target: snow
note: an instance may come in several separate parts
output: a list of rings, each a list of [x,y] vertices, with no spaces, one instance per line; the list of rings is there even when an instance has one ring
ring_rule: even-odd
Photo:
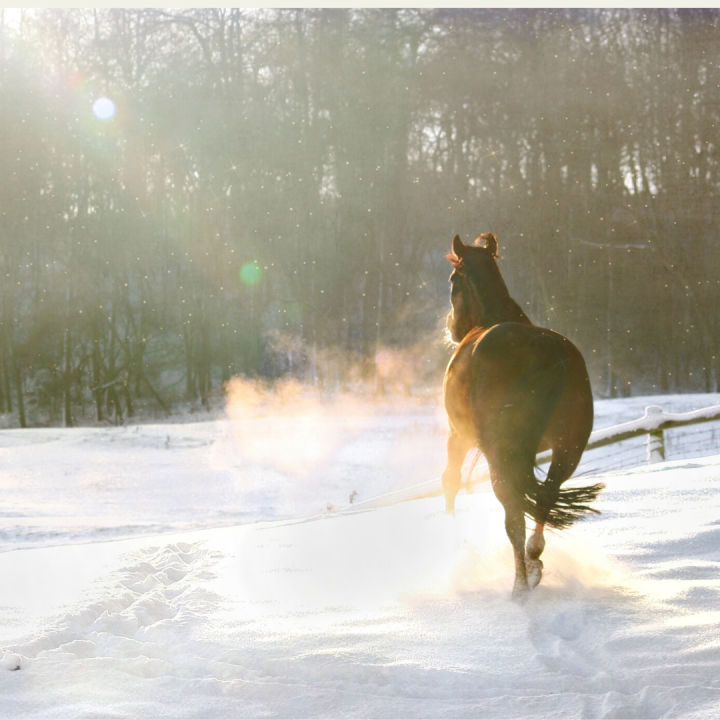
[[[12,653],[5,653],[3,656],[2,661],[0,661],[0,668],[4,670],[14,671],[21,669],[21,664],[22,662],[20,656]]]
[[[327,505],[346,506],[354,490],[358,501],[441,474],[444,465],[446,420],[434,413],[427,415],[359,415],[339,418],[335,415],[302,418],[262,417],[249,420],[125,427],[9,430],[0,431],[0,458],[3,470],[0,479],[0,551],[70,542],[82,542],[269,520],[294,518],[327,512]]]
[[[303,423],[270,416],[251,420],[112,428],[16,430],[0,432],[3,551],[0,555],[0,717],[542,717],[715,717],[720,704],[720,455],[648,465],[602,476],[607,485],[597,504],[602,513],[547,539],[544,580],[522,607],[509,600],[514,567],[500,507],[486,483],[458,497],[456,517],[445,516],[443,498],[430,498],[338,516],[325,507],[346,505],[353,489],[361,500],[438,475],[444,460],[444,420],[440,412],[314,416]],[[672,413],[719,404],[715,394],[597,402],[597,428],[640,417],[646,405],[659,404]],[[303,454],[302,437],[314,440],[313,451]]]

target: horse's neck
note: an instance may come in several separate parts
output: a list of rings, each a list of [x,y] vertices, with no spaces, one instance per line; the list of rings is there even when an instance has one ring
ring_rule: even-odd
[[[527,316],[519,305],[508,295],[502,315],[502,319],[498,322],[516,322],[528,325],[533,325],[532,321]]]
[[[518,304],[510,296],[504,280],[498,271],[493,283],[493,287],[484,293],[484,297],[480,298],[483,311],[483,316],[481,326],[488,327],[504,322],[516,322],[529,325],[533,324]]]

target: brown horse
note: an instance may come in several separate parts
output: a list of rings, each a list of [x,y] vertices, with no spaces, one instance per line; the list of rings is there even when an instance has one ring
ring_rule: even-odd
[[[497,265],[497,239],[492,233],[481,234],[473,246],[465,245],[456,234],[452,244],[452,253],[447,256],[455,269],[450,276],[452,309],[446,323],[454,342],[459,343],[447,367],[444,380],[444,398],[449,420],[448,463],[442,477],[447,512],[454,512],[454,504],[461,482],[461,467],[468,451],[477,446],[488,461],[493,490],[505,510],[505,528],[514,550],[515,566],[514,599],[521,599],[540,582],[543,567],[540,556],[545,546],[543,527],[567,528],[585,513],[598,511],[588,507],[604,486],[600,484],[578,488],[560,488],[577,468],[593,425],[593,400],[585,362],[579,350],[565,336],[534,325],[510,295]],[[552,461],[545,481],[537,480],[534,470],[536,453],[552,448]],[[536,528],[525,547],[525,514],[535,520]]]

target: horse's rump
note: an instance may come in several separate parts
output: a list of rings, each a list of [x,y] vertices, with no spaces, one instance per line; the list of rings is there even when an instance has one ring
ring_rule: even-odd
[[[561,489],[554,503],[544,502],[544,483],[537,479],[534,472],[535,455],[544,439],[554,450],[553,462],[562,458],[562,465],[556,463],[555,469],[565,476],[558,479],[561,484],[572,474],[583,452],[592,424],[592,399],[588,403],[576,402],[576,398],[590,392],[585,365],[580,353],[570,341],[555,332],[534,326],[516,323],[501,323],[480,336],[472,349],[471,402],[478,445],[492,467],[504,467],[508,491],[521,495],[524,512],[537,521],[557,527],[566,527],[591,509],[587,506],[599,493],[601,486]]]
[[[555,361],[558,348],[555,337],[549,337],[551,331],[536,327],[504,322],[494,327],[480,337],[472,349],[472,364],[470,393],[478,442],[483,453],[490,458],[502,454],[496,459],[506,459],[506,455],[534,451],[540,443],[567,380],[567,369],[565,363]]]

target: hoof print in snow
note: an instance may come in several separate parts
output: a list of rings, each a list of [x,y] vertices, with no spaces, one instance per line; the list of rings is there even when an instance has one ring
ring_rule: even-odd
[[[3,657],[2,661],[0,661],[0,667],[5,670],[14,671],[21,669],[21,657],[18,655],[10,653],[6,653]]]

